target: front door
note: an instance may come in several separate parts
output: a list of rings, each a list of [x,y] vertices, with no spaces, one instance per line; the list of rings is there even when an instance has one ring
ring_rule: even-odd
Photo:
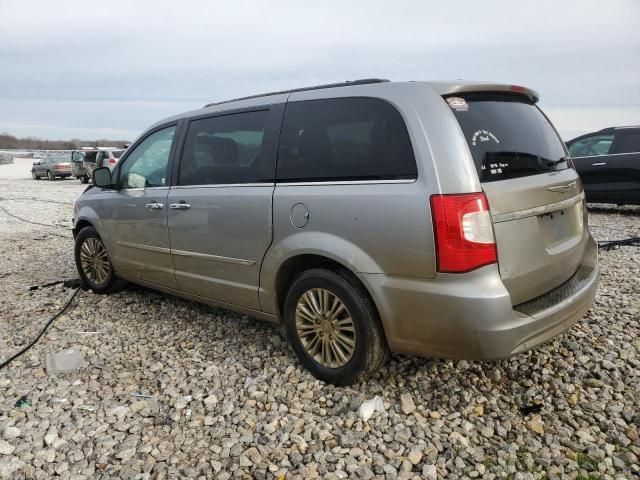
[[[41,159],[38,164],[34,164],[33,169],[35,172],[37,176],[46,176],[47,172],[47,164],[49,160],[47,159]]]
[[[248,111],[192,120],[189,125],[178,171],[175,175],[177,185],[171,188],[167,202],[169,206],[168,215],[169,233],[177,283],[180,290],[203,297],[259,310],[258,294],[260,265],[272,238],[272,199],[274,179],[276,140],[282,109],[274,106],[257,111]]]
[[[171,260],[169,238],[167,226],[168,166],[173,149],[176,126],[172,125],[155,131],[133,147],[123,161],[119,170],[114,173],[116,189],[104,193],[101,203],[97,206],[99,216],[103,219],[108,238],[108,248],[115,270],[125,276],[159,285],[175,288],[176,284]]]

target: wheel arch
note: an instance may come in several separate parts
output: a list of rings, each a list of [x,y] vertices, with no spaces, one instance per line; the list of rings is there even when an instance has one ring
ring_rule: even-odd
[[[283,310],[283,306],[289,286],[297,276],[306,271],[316,268],[323,268],[339,274],[361,288],[368,297],[376,311],[385,336],[385,340],[388,344],[388,332],[378,304],[373,296],[369,287],[347,262],[330,254],[315,252],[301,252],[291,255],[279,265],[273,276],[273,284],[268,294],[261,287],[261,303],[263,310],[270,307],[272,313],[280,317]]]
[[[281,310],[278,295],[283,284],[283,278],[291,280],[291,269],[297,274],[304,270],[319,265],[328,266],[335,269],[341,267],[362,285],[364,283],[357,273],[382,273],[381,267],[371,256],[357,245],[342,237],[324,232],[317,232],[299,231],[274,242],[266,253],[261,266],[260,277],[260,304],[263,311],[272,314],[279,315]],[[365,285],[365,289],[371,295],[369,290]]]

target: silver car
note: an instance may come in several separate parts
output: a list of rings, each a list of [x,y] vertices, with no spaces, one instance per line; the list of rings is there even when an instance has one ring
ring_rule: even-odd
[[[598,280],[597,247],[588,230],[583,188],[565,147],[551,123],[537,106],[538,93],[519,86],[482,83],[440,83],[364,80],[249,97],[215,104],[163,120],[146,131],[125,153],[113,172],[101,167],[93,172],[94,185],[76,200],[74,220],[76,266],[85,284],[97,293],[107,292],[124,280],[282,324],[290,345],[304,366],[322,380],[341,385],[354,383],[380,368],[390,352],[450,358],[499,359],[535,347],[568,329],[592,306]]]
[[[45,176],[48,180],[55,180],[55,178],[61,178],[63,179],[72,175],[71,170],[70,158],[65,155],[58,155],[56,156],[48,156],[42,160],[37,160],[33,163],[31,171],[33,179],[38,180]]]

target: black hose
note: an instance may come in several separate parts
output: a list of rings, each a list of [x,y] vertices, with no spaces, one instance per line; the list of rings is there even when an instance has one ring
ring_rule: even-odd
[[[617,240],[607,240],[598,242],[598,248],[601,249],[608,250],[616,246],[640,246],[640,237],[629,237],[629,238]]]
[[[59,311],[48,320],[40,332],[31,342],[9,358],[7,360],[0,362],[0,370],[6,366],[14,360],[26,352],[37,343],[37,342],[53,322],[57,318],[65,312],[70,305],[73,300],[80,289],[81,288],[76,288],[73,293],[66,302],[60,311]]]

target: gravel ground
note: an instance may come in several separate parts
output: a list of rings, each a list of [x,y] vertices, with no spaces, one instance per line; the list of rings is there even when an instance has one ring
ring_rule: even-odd
[[[80,291],[69,310],[59,317],[35,347],[0,372],[0,478],[255,478],[521,478],[638,478],[640,474],[640,294],[640,251],[636,246],[601,251],[602,282],[592,311],[566,334],[534,351],[500,362],[439,361],[395,355],[378,376],[357,386],[341,388],[321,384],[302,369],[288,349],[277,326],[135,287],[107,297]],[[8,357],[35,336],[73,291],[57,285],[30,291],[28,287],[75,276],[70,229],[71,202],[85,188],[76,180],[50,182],[29,180],[26,162],[0,167],[0,360]],[[590,225],[598,241],[640,235],[640,207],[592,207]],[[44,356],[73,346],[82,353],[89,364],[77,373],[48,375],[44,367]],[[381,396],[386,410],[365,422],[356,413],[363,400]]]

